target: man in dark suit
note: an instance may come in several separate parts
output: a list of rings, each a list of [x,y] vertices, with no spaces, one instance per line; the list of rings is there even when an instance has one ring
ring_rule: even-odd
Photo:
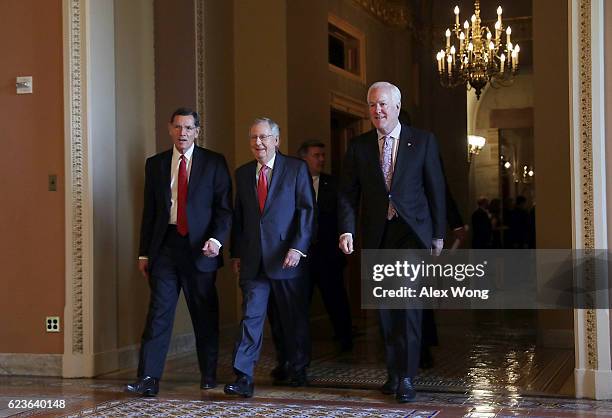
[[[337,243],[338,231],[337,209],[338,187],[338,181],[335,176],[322,172],[325,162],[325,144],[317,140],[311,140],[302,143],[296,154],[307,163],[309,173],[312,178],[316,201],[316,225],[313,243],[310,248],[307,261],[308,293],[308,306],[312,302],[315,285],[319,290],[325,307],[330,318],[335,336],[339,343],[341,351],[348,351],[352,349],[352,321],[349,301],[344,284],[343,270],[346,265],[345,255],[339,250]],[[277,366],[270,372],[275,384],[285,384],[288,378],[288,373],[286,359],[286,351],[283,345],[279,316],[273,297],[269,299],[268,315],[277,355]]]
[[[140,237],[139,270],[149,281],[151,292],[149,309],[141,344],[137,382],[126,385],[126,391],[152,397],[157,394],[171,337],[176,307],[180,290],[183,290],[194,328],[202,390],[216,387],[216,372],[218,352],[218,297],[215,285],[216,273],[223,263],[220,249],[228,237],[231,225],[231,181],[225,158],[221,155],[193,144],[201,128],[198,113],[186,108],[180,108],[174,112],[167,127],[174,145],[172,149],[146,159],[144,203]]]
[[[446,224],[445,189],[437,142],[433,134],[402,125],[398,119],[401,106],[401,93],[397,87],[387,82],[377,82],[369,88],[367,97],[370,117],[375,129],[355,138],[350,142],[345,157],[339,201],[340,248],[346,254],[353,252],[353,243],[361,197],[363,197],[362,242],[364,249],[432,249],[435,255],[442,250]],[[416,396],[412,381],[418,370],[422,314],[421,310],[379,309],[380,325],[384,341],[388,378],[381,390],[385,393],[395,393],[398,402],[412,401]]]
[[[325,145],[319,141],[306,141],[298,150],[298,156],[306,161],[312,179],[316,198],[317,218],[317,227],[314,241],[310,251],[308,266],[311,290],[310,295],[311,299],[315,284],[319,288],[325,307],[329,315],[335,335],[338,340],[343,351],[352,349],[352,323],[349,302],[343,279],[343,270],[346,265],[346,260],[344,255],[337,246],[338,226],[337,204],[338,200],[338,180],[335,176],[322,172],[325,162]]]
[[[259,357],[263,339],[263,331],[269,295],[273,295],[279,315],[291,379],[299,383],[305,381],[309,355],[309,342],[306,300],[307,296],[307,283],[301,258],[306,257],[311,241],[314,224],[314,193],[306,164],[301,160],[280,154],[277,150],[279,143],[279,126],[269,118],[258,118],[251,126],[249,132],[250,148],[256,159],[236,169],[236,192],[231,251],[235,271],[238,275],[243,295],[243,316],[233,358],[233,367],[237,377],[236,382],[225,386],[225,393],[247,397],[252,396],[254,388],[253,379],[255,365]]]

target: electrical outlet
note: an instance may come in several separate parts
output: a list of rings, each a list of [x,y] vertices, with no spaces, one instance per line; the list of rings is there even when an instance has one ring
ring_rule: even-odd
[[[60,317],[58,316],[49,316],[47,317],[46,318],[46,331],[49,332],[53,332],[55,333],[60,332]]]

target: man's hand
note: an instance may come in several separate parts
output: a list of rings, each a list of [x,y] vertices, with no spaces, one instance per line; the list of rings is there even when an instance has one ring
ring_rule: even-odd
[[[235,274],[239,274],[240,272],[240,259],[232,259],[232,268]]]
[[[352,253],[354,249],[353,246],[353,238],[351,234],[347,234],[342,236],[341,236],[339,240],[339,247],[343,253],[348,255]]]
[[[138,262],[138,268],[142,275],[147,279],[149,279],[148,263],[148,259],[139,259]]]
[[[215,257],[219,255],[219,251],[220,247],[213,241],[209,239],[205,243],[202,249],[203,253],[206,257]]]
[[[444,241],[441,239],[433,239],[432,243],[431,254],[435,256],[439,256],[441,253],[444,245]]]
[[[467,234],[467,225],[464,225],[464,226],[457,228],[453,230],[453,235],[455,239],[462,243],[466,240]]]
[[[292,268],[296,267],[299,263],[301,258],[301,254],[293,249],[289,249],[283,263],[283,269],[288,268]]]

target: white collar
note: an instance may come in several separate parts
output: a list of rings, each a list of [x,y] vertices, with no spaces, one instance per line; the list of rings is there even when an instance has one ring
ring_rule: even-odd
[[[275,153],[273,157],[265,164],[270,170],[273,170],[274,165],[276,156],[277,154]],[[256,172],[259,173],[263,165],[258,161],[257,164]]]
[[[183,154],[188,162],[191,160],[193,152],[195,147],[195,143],[193,144],[192,144],[190,148],[186,150],[187,151]],[[177,150],[175,146],[173,146],[173,159],[174,159],[178,161],[180,159],[181,155],[179,151]]]
[[[394,139],[398,139],[400,138],[401,128],[401,123],[398,122],[395,128],[387,135],[383,134],[383,133],[377,130],[378,139],[379,141],[385,137],[390,137]]]

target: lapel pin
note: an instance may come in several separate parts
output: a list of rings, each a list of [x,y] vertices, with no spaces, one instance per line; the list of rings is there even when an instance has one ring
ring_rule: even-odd
[[[411,147],[409,146],[412,146],[412,144],[413,143],[409,142],[408,141],[407,146]]]

